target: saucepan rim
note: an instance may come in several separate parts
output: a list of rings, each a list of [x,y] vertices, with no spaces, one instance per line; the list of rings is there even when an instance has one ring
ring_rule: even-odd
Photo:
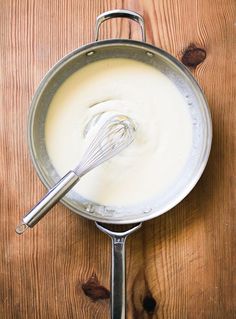
[[[138,218],[126,220],[122,219],[118,220],[111,217],[104,219],[87,213],[75,208],[67,202],[69,201],[62,198],[61,203],[72,211],[86,218],[99,222],[113,224],[132,224],[148,220],[156,217],[168,211],[182,201],[192,190],[200,178],[208,161],[211,148],[212,138],[212,124],[210,111],[207,102],[200,86],[191,73],[184,65],[171,55],[165,51],[150,44],[140,41],[124,39],[110,39],[108,40],[97,41],[85,45],[69,53],[60,60],[49,70],[41,81],[33,97],[30,108],[28,119],[28,143],[30,154],[33,164],[40,179],[47,188],[51,188],[53,186],[46,177],[38,161],[34,143],[33,134],[35,114],[40,96],[47,87],[47,85],[50,80],[60,69],[62,67],[77,55],[83,52],[88,52],[102,47],[118,45],[121,46],[129,46],[141,48],[146,50],[149,52],[157,53],[168,59],[173,63],[184,73],[197,89],[200,97],[205,107],[204,107],[206,122],[206,130],[207,130],[205,147],[202,162],[194,176],[174,200],[161,211],[155,212],[155,211],[148,215],[143,215]]]

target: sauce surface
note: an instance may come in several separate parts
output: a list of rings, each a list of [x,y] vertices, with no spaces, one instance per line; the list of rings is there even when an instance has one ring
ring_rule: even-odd
[[[187,161],[192,144],[192,125],[186,102],[177,88],[166,76],[152,66],[133,60],[117,58],[98,61],[84,67],[73,74],[61,85],[51,101],[45,125],[45,134],[47,151],[54,167],[61,176],[78,165],[80,161],[85,141],[85,128],[89,126],[95,116],[101,113],[110,111],[124,114],[128,116],[135,122],[136,130],[135,141],[127,148],[118,155],[95,169],[83,177],[74,189],[87,199],[103,205],[120,206],[137,204],[152,198],[157,194],[164,194],[178,179]]]

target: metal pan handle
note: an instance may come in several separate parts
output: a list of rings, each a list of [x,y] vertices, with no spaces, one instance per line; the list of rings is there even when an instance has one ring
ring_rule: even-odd
[[[96,226],[103,232],[110,236],[112,240],[112,258],[111,281],[111,319],[126,319],[126,292],[125,259],[125,242],[128,235],[139,229],[143,225],[141,223],[128,230],[124,232],[114,232],[106,228],[97,222],[96,221]]]
[[[99,31],[101,24],[105,21],[109,19],[116,18],[127,18],[135,21],[140,25],[142,36],[142,41],[145,42],[146,42],[146,37],[144,21],[143,17],[139,14],[133,11],[120,9],[115,10],[107,11],[99,15],[96,20],[95,39],[95,41],[98,41],[99,35]]]

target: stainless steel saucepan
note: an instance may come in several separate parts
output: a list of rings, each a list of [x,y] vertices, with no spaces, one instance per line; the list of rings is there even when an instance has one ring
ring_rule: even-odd
[[[51,188],[60,179],[48,156],[45,144],[45,121],[48,109],[53,96],[63,82],[73,73],[84,66],[98,60],[119,57],[137,60],[148,64],[164,73],[174,84],[187,102],[186,104],[192,121],[193,140],[191,150],[186,168],[178,181],[167,193],[161,196],[157,196],[151,200],[140,205],[117,207],[103,206],[87,200],[72,190],[60,201],[71,210],[84,217],[95,221],[98,228],[111,237],[112,241],[111,315],[113,319],[125,319],[125,305],[126,301],[125,290],[125,241],[128,235],[141,227],[141,222],[154,218],[168,211],[180,202],[192,189],[199,179],[206,165],[210,151],[212,136],[212,127],[210,113],[204,96],[198,84],[186,67],[172,56],[166,52],[145,42],[145,27],[143,18],[137,13],[126,10],[112,10],[104,13],[97,17],[95,37],[96,41],[80,48],[70,53],[57,63],[46,75],[40,84],[34,96],[31,106],[29,117],[28,135],[29,147],[33,163],[42,182],[47,188]],[[98,40],[100,26],[106,20],[118,17],[128,18],[137,22],[141,29],[142,41],[138,41],[123,39],[111,39],[102,41]],[[106,228],[103,224],[137,224],[126,232],[114,232]],[[27,223],[29,227],[34,227],[35,221]]]

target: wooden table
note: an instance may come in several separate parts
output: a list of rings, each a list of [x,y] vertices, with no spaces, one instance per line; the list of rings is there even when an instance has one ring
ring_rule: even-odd
[[[234,319],[236,314],[233,296],[235,263],[235,250],[233,233],[235,206],[233,169],[235,165],[235,129],[234,125],[235,115],[233,76],[233,58],[235,54],[235,37],[234,32],[235,2],[228,0],[215,1],[169,0],[151,1],[119,0],[115,1],[89,0],[36,0],[1,0],[0,23],[0,63],[1,108],[0,127],[1,136],[0,153],[1,212],[0,319],[39,319],[109,318],[110,240],[96,228],[94,223],[81,218],[59,205],[36,227],[21,237],[16,235],[14,229],[23,214],[46,192],[32,167],[26,141],[27,115],[31,98],[43,75],[56,61],[75,48],[94,40],[94,25],[96,16],[109,9],[124,8],[135,10],[144,16],[147,29],[147,42],[162,48],[183,61],[191,70],[206,94],[213,117],[214,139],[209,162],[201,180],[187,198],[167,214],[145,223],[141,230],[131,236],[127,243],[127,276],[128,318],[189,319],[201,318],[208,319]],[[120,37],[141,38],[136,22],[116,20],[105,24],[102,28],[101,38]]]

